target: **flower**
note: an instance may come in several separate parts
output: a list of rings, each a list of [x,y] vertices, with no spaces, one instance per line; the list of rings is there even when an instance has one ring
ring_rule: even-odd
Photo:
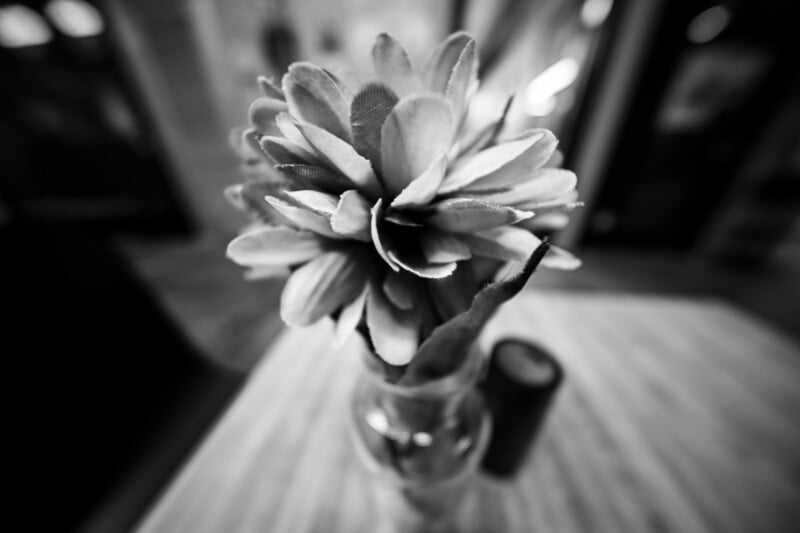
[[[504,262],[526,260],[541,242],[530,229],[563,224],[565,211],[575,206],[575,174],[557,167],[556,137],[547,129],[530,130],[500,144],[494,144],[505,116],[468,141],[461,133],[470,98],[478,86],[475,41],[464,32],[451,35],[435,49],[421,71],[415,72],[402,45],[388,34],[379,34],[372,52],[377,79],[353,89],[325,69],[306,62],[292,63],[279,86],[263,77],[259,81],[265,94],[250,106],[251,127],[235,137],[250,181],[227,191],[234,204],[255,215],[256,223],[231,242],[226,253],[234,262],[251,268],[250,278],[291,270],[280,304],[282,318],[290,325],[304,326],[334,314],[340,343],[362,323],[376,352],[390,365],[408,365],[421,343],[441,323],[470,308],[473,296]],[[573,269],[579,262],[567,252],[554,247],[542,264]]]

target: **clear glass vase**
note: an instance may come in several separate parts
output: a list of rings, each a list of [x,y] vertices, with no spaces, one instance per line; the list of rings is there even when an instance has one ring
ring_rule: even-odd
[[[482,397],[475,386],[485,369],[485,356],[474,347],[458,369],[447,375],[421,384],[409,386],[386,381],[383,368],[373,354],[366,354],[363,374],[354,392],[352,413],[355,440],[367,465],[374,474],[374,488],[382,531],[447,531],[453,529],[456,516],[487,446],[491,421]]]

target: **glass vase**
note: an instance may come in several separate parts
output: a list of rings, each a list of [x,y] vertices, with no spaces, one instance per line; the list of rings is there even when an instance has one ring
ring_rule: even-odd
[[[452,531],[460,507],[472,484],[472,480],[488,443],[491,421],[482,397],[475,386],[485,370],[485,356],[475,346],[457,369],[446,375],[420,384],[404,385],[402,379],[393,383],[386,379],[385,369],[374,354],[366,353],[363,373],[354,392],[352,414],[355,441],[373,475],[381,531]]]

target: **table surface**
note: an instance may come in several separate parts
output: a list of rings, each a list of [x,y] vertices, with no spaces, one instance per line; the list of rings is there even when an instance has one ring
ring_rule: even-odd
[[[577,532],[794,532],[800,522],[800,353],[797,345],[748,315],[718,301],[610,294],[526,292],[502,308],[481,339],[487,345],[504,334],[532,338],[552,349],[564,366],[567,374],[530,461],[513,483],[479,478],[478,497],[467,500],[459,531],[572,533]],[[311,328],[286,331],[254,371],[246,386],[139,526],[141,532],[370,532],[375,530],[376,511],[369,480],[350,441],[347,423],[350,393],[359,370],[356,342],[334,351],[329,322]]]

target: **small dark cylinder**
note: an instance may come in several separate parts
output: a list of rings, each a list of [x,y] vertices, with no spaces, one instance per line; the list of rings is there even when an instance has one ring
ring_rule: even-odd
[[[564,373],[560,364],[547,350],[526,340],[514,339],[503,339],[497,343],[492,351],[486,379],[480,385],[493,418],[493,432],[487,452],[482,463],[482,470],[498,477],[513,477],[529,455],[555,394],[563,379]]]

